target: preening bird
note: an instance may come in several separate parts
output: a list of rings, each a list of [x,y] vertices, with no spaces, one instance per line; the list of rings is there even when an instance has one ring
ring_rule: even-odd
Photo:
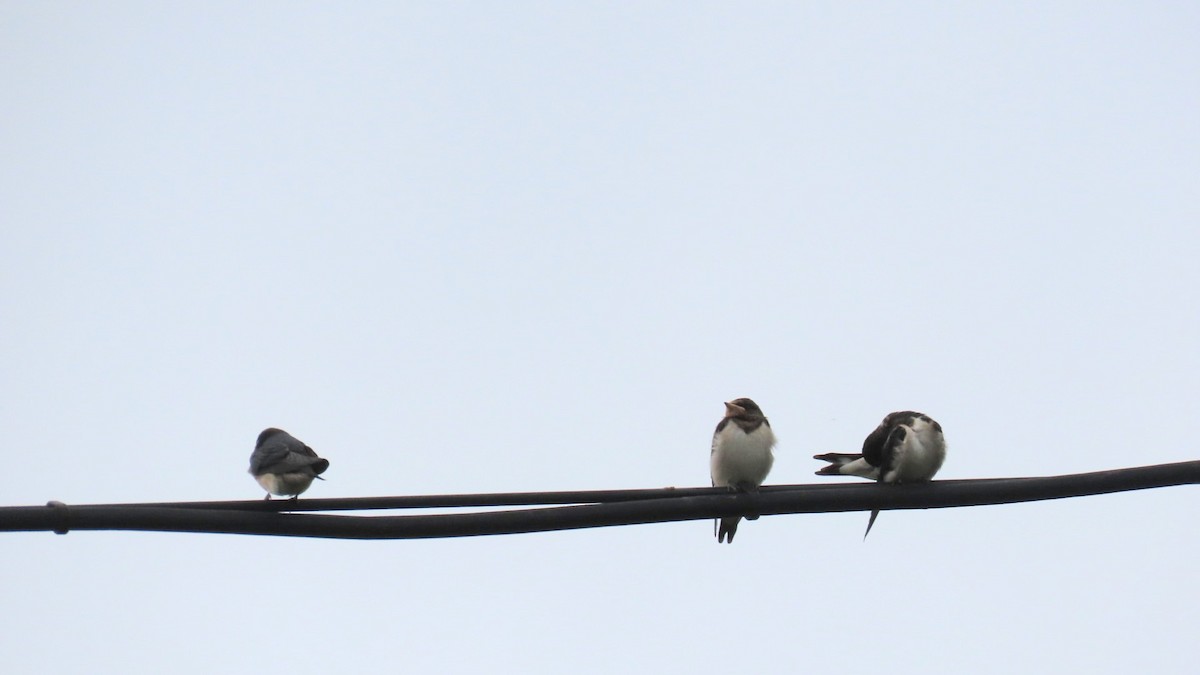
[[[260,433],[250,459],[249,472],[268,493],[265,499],[270,500],[272,494],[279,496],[289,496],[294,499],[307,490],[315,478],[320,479],[320,474],[328,469],[329,461],[320,457],[308,446],[283,430],[268,427]]]
[[[861,453],[830,453],[813,456],[830,464],[817,471],[816,475],[846,475],[863,477],[883,483],[894,484],[931,481],[945,460],[946,446],[941,426],[929,416],[912,411],[890,413],[865,439]],[[876,508],[871,514],[864,538],[868,535],[880,511]]]
[[[745,492],[756,491],[768,475],[774,460],[772,449],[776,441],[768,420],[755,402],[748,398],[738,398],[725,404],[726,410],[725,415],[717,425],[714,433],[710,456],[710,470],[713,486]],[[714,532],[719,542],[732,543],[741,517],[726,517],[714,522]]]

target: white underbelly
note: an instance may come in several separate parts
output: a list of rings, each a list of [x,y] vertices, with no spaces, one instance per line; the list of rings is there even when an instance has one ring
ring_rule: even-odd
[[[943,464],[945,457],[945,443],[942,434],[929,425],[919,421],[910,427],[911,431],[898,451],[894,470],[886,477],[886,482],[921,482],[931,480]]]
[[[305,473],[291,472],[292,473],[278,474],[268,473],[256,477],[257,482],[269,493],[279,496],[291,496],[298,495],[307,490],[313,481],[313,476]]]
[[[712,481],[715,486],[727,487],[743,484],[757,487],[765,480],[773,464],[773,448],[775,439],[770,427],[764,424],[749,434],[744,433],[736,424],[730,423],[720,433],[720,437],[710,458],[710,465]]]

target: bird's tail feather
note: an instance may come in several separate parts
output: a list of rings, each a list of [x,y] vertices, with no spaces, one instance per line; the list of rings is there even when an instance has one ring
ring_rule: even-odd
[[[866,531],[864,535],[864,542],[867,537],[880,511],[877,509],[871,511],[871,513]]]
[[[719,543],[732,543],[735,534],[741,517],[721,518],[714,522],[714,529]]]
[[[841,475],[841,468],[850,463],[862,458],[862,454],[846,453],[825,453],[827,454],[814,455],[814,459],[827,462],[830,464],[817,471],[817,475]]]
[[[855,476],[877,481],[879,474],[879,467],[873,466],[860,454],[840,453],[829,453],[821,455],[814,455],[815,459],[830,462],[815,473],[819,475]]]

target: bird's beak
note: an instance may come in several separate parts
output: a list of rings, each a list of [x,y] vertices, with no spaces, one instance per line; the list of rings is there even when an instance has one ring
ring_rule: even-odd
[[[745,413],[745,409],[735,404],[729,402],[725,402],[724,404],[726,408],[726,417],[732,417],[741,414]]]

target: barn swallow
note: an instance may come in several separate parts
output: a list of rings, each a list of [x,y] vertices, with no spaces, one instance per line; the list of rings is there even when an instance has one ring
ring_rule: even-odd
[[[268,493],[265,498],[270,501],[272,493],[278,496],[290,496],[295,499],[309,488],[314,478],[320,479],[320,474],[328,469],[329,461],[320,457],[308,446],[286,432],[275,428],[266,428],[258,437],[255,448],[250,458],[249,472]]]
[[[815,455],[814,459],[830,463],[817,471],[816,475],[851,475],[890,484],[931,481],[945,461],[946,446],[941,426],[929,416],[911,411],[890,413],[865,439],[861,453],[831,453]],[[871,514],[864,538],[868,535],[880,511],[876,508]]]
[[[757,404],[749,398],[739,398],[725,404],[726,414],[715,428],[710,455],[710,469],[713,487],[724,487],[742,492],[756,491],[768,475],[774,460],[772,449],[776,441],[768,421]],[[741,517],[736,516],[719,519],[714,525],[714,532],[719,542],[732,543]]]

